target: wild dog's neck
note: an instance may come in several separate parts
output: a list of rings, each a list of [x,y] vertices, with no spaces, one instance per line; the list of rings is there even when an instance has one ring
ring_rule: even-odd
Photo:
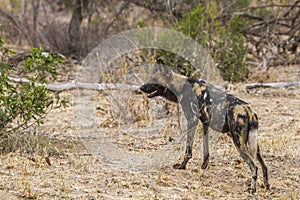
[[[187,83],[187,81],[188,77],[181,75],[177,74],[173,72],[172,74],[172,78],[169,84],[169,86],[171,90],[177,97],[180,102],[181,97],[180,97],[185,84]]]
[[[188,77],[178,74],[177,74],[173,72],[173,76],[172,81],[178,81],[182,82],[186,81]]]

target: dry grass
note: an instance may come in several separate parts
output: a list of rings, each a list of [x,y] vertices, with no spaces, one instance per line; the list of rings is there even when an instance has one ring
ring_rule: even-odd
[[[200,137],[196,138],[193,158],[188,165],[188,170],[175,170],[168,166],[156,171],[128,172],[129,171],[109,168],[98,156],[86,154],[84,147],[76,134],[76,128],[73,121],[73,112],[72,107],[65,110],[59,110],[51,112],[45,124],[47,139],[51,141],[60,153],[47,158],[41,155],[32,155],[15,153],[0,155],[0,198],[9,199],[127,199],[283,199],[300,199],[300,167],[300,92],[298,87],[293,89],[266,89],[249,92],[240,91],[236,94],[250,103],[259,116],[260,122],[259,142],[269,170],[271,189],[266,192],[262,187],[262,173],[260,168],[258,174],[258,190],[256,194],[250,195],[245,191],[250,181],[250,170],[238,155],[228,136],[212,133],[210,143],[211,156],[209,169],[205,170],[200,169],[202,157],[202,141]],[[116,128],[112,125],[111,129]]]

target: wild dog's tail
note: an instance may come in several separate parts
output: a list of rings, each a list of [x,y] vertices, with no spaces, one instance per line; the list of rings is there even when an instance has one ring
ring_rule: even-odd
[[[250,154],[253,159],[256,160],[256,158],[258,146],[257,137],[258,139],[258,129],[253,129],[249,131],[249,139],[248,137],[249,148]]]
[[[250,128],[248,137],[249,151],[250,154],[253,159],[256,160],[257,153],[258,149],[258,118],[256,114],[254,113],[252,113],[252,116],[250,118],[249,125]]]

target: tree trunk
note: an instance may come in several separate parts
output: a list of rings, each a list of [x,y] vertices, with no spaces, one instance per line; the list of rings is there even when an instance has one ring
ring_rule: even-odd
[[[75,3],[71,19],[69,26],[68,32],[69,36],[69,43],[70,55],[74,54],[72,55],[78,56],[80,53],[80,49],[81,33],[80,28],[83,18],[82,13],[83,5],[84,1],[86,4],[87,0],[76,0]]]
[[[32,39],[33,45],[34,47],[38,47],[37,31],[37,23],[38,15],[40,4],[40,0],[32,0],[33,17],[33,34]]]

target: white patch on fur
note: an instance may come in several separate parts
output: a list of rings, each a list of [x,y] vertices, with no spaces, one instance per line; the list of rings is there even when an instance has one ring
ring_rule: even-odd
[[[256,160],[257,154],[257,149],[258,143],[257,145],[258,137],[258,130],[256,129],[252,130],[249,133],[248,144],[249,142],[249,149],[251,157],[255,160]]]
[[[199,113],[197,105],[195,105],[195,104],[191,102],[191,108],[193,113],[197,116]]]
[[[205,100],[207,96],[207,92],[205,92],[203,98]]]

